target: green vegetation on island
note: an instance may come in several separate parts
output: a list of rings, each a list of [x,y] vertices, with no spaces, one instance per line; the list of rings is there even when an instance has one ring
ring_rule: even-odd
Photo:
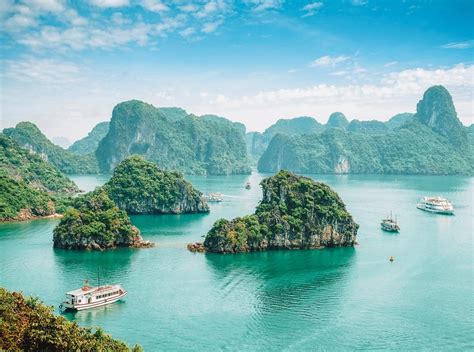
[[[110,123],[108,122],[102,122],[98,124],[89,132],[87,136],[73,143],[67,150],[73,153],[83,155],[94,155],[99,143],[102,139],[108,132]]]
[[[114,339],[99,328],[94,329],[79,327],[76,322],[71,322],[60,316],[54,315],[52,307],[45,306],[38,298],[30,297],[24,297],[21,293],[8,291],[0,287],[0,351],[131,351],[125,343]],[[141,346],[135,346],[132,351],[142,351]]]
[[[254,158],[255,163],[265,150],[273,137],[277,134],[296,135],[312,133],[318,133],[324,131],[324,125],[321,124],[313,118],[308,116],[303,116],[290,119],[280,119],[268,128],[263,133],[255,132],[250,132],[246,134],[247,151],[248,155]]]
[[[145,160],[139,156],[132,156],[122,161],[115,169],[112,177],[104,186],[111,199],[113,199],[119,208],[124,210],[130,214],[173,214],[186,213],[209,212],[208,204],[202,200],[202,194],[194,188],[189,182],[184,179],[183,175],[177,172],[170,172],[159,169],[156,164]]]
[[[326,126],[326,128],[340,128],[345,129],[349,124],[349,122],[344,114],[340,112],[333,112],[329,117]]]
[[[37,217],[48,216],[63,212],[70,201],[70,197],[79,191],[76,185],[61,173],[57,168],[46,162],[39,156],[19,147],[18,144],[4,134],[0,132],[0,221],[13,220],[25,220]]]
[[[211,174],[220,175],[244,173],[250,172],[247,159],[243,125],[219,117],[187,115],[180,118],[176,110],[163,111],[151,105],[135,100],[119,104],[114,108],[108,134],[102,139],[96,152],[101,172],[111,172],[122,160],[131,155],[137,154],[155,163],[161,168],[167,170],[175,170],[190,174]],[[169,117],[171,111],[175,113]]]
[[[13,128],[7,128],[3,130],[3,133],[17,142],[21,147],[37,154],[42,158],[58,168],[62,172],[66,174],[92,174],[98,172],[98,165],[94,155],[78,155],[70,152],[51,142],[39,129],[36,125],[30,122],[20,122]]]
[[[355,245],[358,226],[347,211],[341,198],[328,186],[322,183],[316,182],[309,178],[298,176],[287,171],[280,171],[279,173],[262,181],[263,198],[252,215],[236,218],[230,221],[223,219],[217,220],[205,238],[204,245],[205,250],[210,252],[225,253],[256,251],[271,249],[294,249],[351,246]]]
[[[258,163],[258,171],[263,172],[276,172],[281,169],[286,169],[300,173],[347,173],[430,174],[435,175],[470,174],[473,170],[472,152],[468,143],[466,130],[458,119],[449,93],[444,87],[436,86],[429,89],[418,104],[417,113],[412,117],[404,115],[405,123],[385,133],[367,133],[360,130],[352,132],[342,128],[329,129],[322,133],[293,136],[279,134],[274,137]]]
[[[97,188],[96,190],[75,198],[73,203],[73,207],[68,208],[60,222],[53,231],[53,237],[54,247],[66,249],[85,249],[100,250],[121,247],[147,247],[151,245],[149,242],[141,240],[140,232],[136,227],[132,225],[125,211],[119,209],[103,188]]]

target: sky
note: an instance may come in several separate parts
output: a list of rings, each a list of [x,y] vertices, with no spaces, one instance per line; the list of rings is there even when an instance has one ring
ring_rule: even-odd
[[[211,113],[244,123],[249,131],[262,131],[280,118],[311,116],[324,123],[332,112],[341,111],[350,119],[385,121],[397,113],[414,111],[425,90],[432,85],[443,84],[451,92],[459,118],[466,125],[473,123],[474,51],[474,0],[395,1],[391,0],[323,0],[319,1],[261,0],[205,0],[199,1],[177,0],[0,0],[0,128],[11,127],[21,121],[33,121],[49,138],[63,136],[73,141],[86,135],[96,123],[110,119],[114,106],[122,101],[138,99],[158,106],[177,106],[199,115]]]

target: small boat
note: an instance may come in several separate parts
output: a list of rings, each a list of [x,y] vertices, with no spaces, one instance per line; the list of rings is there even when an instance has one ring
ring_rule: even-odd
[[[417,208],[421,210],[433,213],[449,215],[454,215],[454,208],[451,202],[447,199],[440,197],[426,197],[425,195],[417,205]]]
[[[246,182],[245,187],[245,189],[251,189],[251,183],[250,182]]]
[[[390,214],[390,216],[385,219],[382,220],[381,225],[382,230],[389,232],[399,232],[400,230],[400,228],[397,222],[397,220],[392,218],[392,214]]]
[[[208,202],[222,202],[223,200],[223,195],[220,193],[210,193],[208,194],[203,196],[202,199]]]
[[[113,303],[123,298],[128,292],[119,285],[106,285],[93,287],[88,285],[87,279],[83,287],[66,293],[66,300],[60,304],[59,308],[62,310],[67,310],[78,311],[103,306]]]

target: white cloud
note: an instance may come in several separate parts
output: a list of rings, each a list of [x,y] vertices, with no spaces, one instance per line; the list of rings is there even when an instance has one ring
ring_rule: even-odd
[[[120,12],[116,12],[112,14],[111,18],[113,22],[114,23],[118,25],[123,25],[132,23],[131,22],[131,20],[127,18]]]
[[[79,16],[79,15],[76,10],[72,9],[69,9],[63,13],[61,17],[67,22],[74,26],[83,26],[88,24],[88,20],[86,18]]]
[[[247,0],[246,3],[253,6],[253,10],[257,12],[262,12],[262,11],[278,9],[282,7],[284,0]]]
[[[0,19],[4,19],[6,17],[14,11],[14,1],[12,0],[4,0],[0,1]]]
[[[129,0],[88,0],[90,4],[91,4],[97,7],[104,8],[112,8],[129,6]]]
[[[187,4],[187,5],[180,6],[178,7],[181,11],[186,12],[194,12],[198,9],[196,5],[191,4]]]
[[[260,91],[253,95],[248,95],[234,98],[221,94],[215,97],[211,102],[217,112],[228,111],[239,111],[242,115],[245,111],[254,114],[272,111],[280,116],[283,111],[291,112],[289,116],[296,116],[300,114],[314,114],[323,111],[327,113],[338,110],[343,110],[341,106],[346,106],[352,116],[357,116],[363,119],[389,117],[400,111],[415,111],[416,103],[421,97],[424,91],[431,86],[441,84],[447,87],[453,96],[459,113],[465,120],[473,117],[469,107],[472,103],[474,65],[459,64],[450,68],[442,69],[425,69],[419,68],[390,73],[382,77],[377,83],[369,84],[349,84],[345,85],[323,84],[297,88]]]
[[[30,27],[36,26],[37,22],[35,18],[28,16],[27,16],[20,14],[16,14],[6,20],[4,24],[6,30],[13,33],[22,31],[23,30]]]
[[[196,32],[195,28],[191,27],[189,27],[179,32],[181,36],[186,37],[191,35],[195,33]]]
[[[207,23],[205,23],[202,29],[202,32],[205,33],[211,33],[215,31],[222,23],[223,22],[222,20],[218,20],[218,21]]]
[[[468,41],[458,42],[453,42],[442,45],[441,48],[448,49],[468,49],[474,47],[474,40],[466,40]]]
[[[185,14],[179,14],[178,16],[165,18],[162,22],[154,27],[155,30],[158,35],[164,36],[168,33],[185,26],[186,22],[187,15]]]
[[[396,61],[390,61],[392,62],[388,62],[382,66],[386,67],[390,67],[398,64],[398,62]]]
[[[155,12],[163,12],[169,10],[169,7],[159,0],[142,0],[141,2],[141,6],[150,11]]]
[[[346,56],[337,56],[333,57],[325,55],[313,61],[310,66],[313,67],[327,67],[332,66],[332,67],[340,63],[347,61],[350,58]]]
[[[301,10],[305,12],[305,13],[303,16],[303,17],[307,17],[315,15],[320,8],[323,7],[324,4],[322,2],[318,1],[319,2],[314,2],[306,4]]]
[[[77,64],[50,59],[39,59],[31,57],[27,57],[19,60],[6,61],[6,75],[11,78],[22,81],[27,82],[39,81],[49,83],[69,83],[77,81],[80,77],[80,70]]]
[[[65,8],[64,1],[58,0],[27,0],[29,1],[25,1],[25,4],[31,7],[36,9],[37,11],[54,12],[60,12],[64,11]]]
[[[363,6],[367,4],[368,2],[368,0],[351,0],[352,5],[357,6]]]
[[[348,72],[350,71],[343,70],[339,70],[341,71],[335,71],[330,73],[330,75],[337,76],[344,76],[350,73]]]
[[[151,30],[151,26],[143,23],[137,23],[132,26],[120,28],[81,27],[72,27],[65,30],[55,27],[50,26],[44,27],[40,30],[17,41],[34,49],[55,49],[68,48],[76,50],[81,50],[87,48],[110,48],[132,43],[135,43],[142,46],[147,43]]]
[[[200,18],[204,18],[217,15],[221,15],[225,13],[230,10],[230,5],[224,0],[213,0],[209,1],[203,6],[201,10],[196,13],[196,17]]]

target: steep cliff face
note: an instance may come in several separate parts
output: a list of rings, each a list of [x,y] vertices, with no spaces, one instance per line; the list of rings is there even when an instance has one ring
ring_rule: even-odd
[[[464,127],[458,118],[451,96],[445,87],[441,86],[433,86],[426,91],[423,96],[423,99],[418,102],[417,107],[417,111],[415,117],[417,121],[430,127],[431,129],[444,136],[454,145],[458,147],[467,147],[467,135]]]
[[[156,163],[162,168],[168,170],[176,170],[190,174],[213,174],[220,175],[244,173],[250,172],[247,160],[244,133],[241,124],[233,123],[223,118],[207,116],[201,117],[191,115],[181,116],[179,112],[173,110],[163,111],[141,101],[129,101],[117,105],[114,109],[108,134],[102,139],[96,152],[100,168],[104,172],[111,172],[122,160],[131,155],[136,154]],[[166,116],[172,112],[172,117]]]
[[[103,187],[120,209],[124,210],[130,214],[171,214],[208,212],[209,208],[206,202],[202,200],[202,194],[198,191],[179,173],[160,170],[155,164],[149,162],[138,156],[132,156],[122,161],[116,168],[112,177]]]
[[[97,148],[99,143],[105,136],[108,132],[109,128],[109,122],[101,122],[96,125],[89,133],[87,136],[73,143],[68,149],[70,152],[82,155],[94,154]]]
[[[358,226],[347,211],[344,204],[339,196],[325,184],[316,182],[306,177],[298,176],[286,171],[281,171],[276,175],[262,181],[263,198],[254,214],[229,221],[222,218],[216,222],[205,238],[204,246],[207,251],[221,253],[245,252],[272,249],[294,249],[351,246],[355,245]]]
[[[23,148],[28,150],[32,153],[39,155],[43,160],[51,163],[64,173],[69,174],[92,174],[98,172],[98,168],[97,161],[93,155],[77,155],[66,150],[52,143],[39,129],[36,125],[30,122],[20,122],[13,128],[7,128],[3,130],[5,134],[19,144]]]

